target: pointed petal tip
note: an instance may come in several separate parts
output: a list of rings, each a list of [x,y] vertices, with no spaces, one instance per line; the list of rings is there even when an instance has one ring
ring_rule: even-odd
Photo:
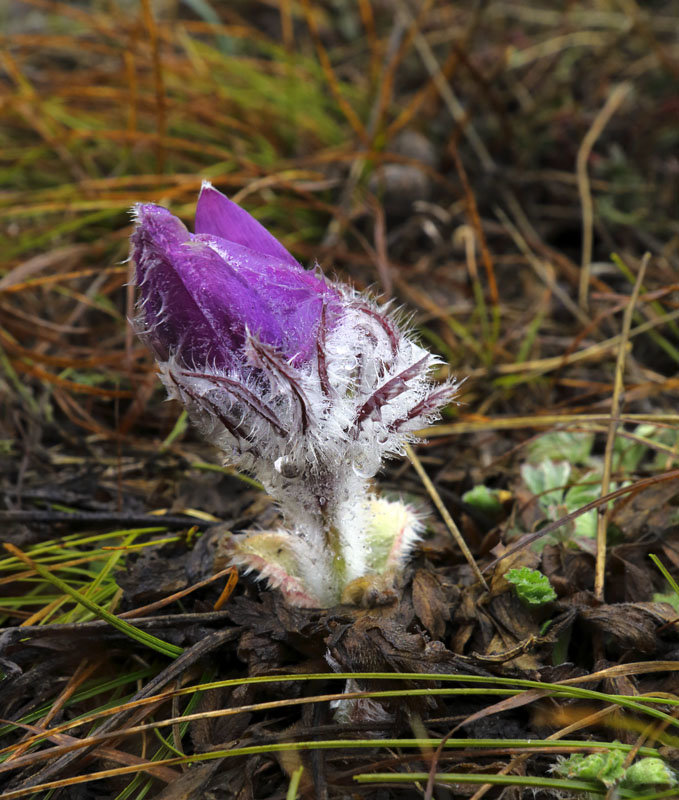
[[[246,247],[258,253],[276,258],[294,267],[302,268],[282,244],[259,223],[253,216],[212,186],[210,182],[204,180],[196,207],[195,230],[196,234],[208,234]]]
[[[150,246],[165,248],[171,245],[177,245],[189,239],[190,235],[186,227],[179,218],[175,216],[167,209],[160,205],[149,203],[138,203],[133,206],[132,211],[135,226],[135,230],[131,238],[132,244],[136,253],[136,248]]]
[[[214,206],[218,207],[220,203],[226,206],[235,205],[224,193],[215,188],[211,181],[206,179],[202,180],[201,187],[198,198],[196,213],[198,215],[200,209],[206,207],[212,211]]]
[[[132,206],[131,211],[136,218],[139,219],[143,217],[161,215],[159,216],[171,215],[171,212],[165,207],[155,203],[138,202]]]
[[[129,210],[135,224],[140,225],[148,215],[153,214],[152,209],[156,208],[155,204],[151,204],[140,202],[133,205]]]

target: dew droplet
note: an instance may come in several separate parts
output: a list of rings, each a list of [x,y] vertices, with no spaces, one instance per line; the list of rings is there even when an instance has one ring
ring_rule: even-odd
[[[377,470],[366,460],[356,458],[352,462],[352,469],[357,476],[361,478],[371,478]]]
[[[286,456],[280,456],[274,463],[274,469],[285,478],[291,479],[297,477],[300,472],[299,468]]]

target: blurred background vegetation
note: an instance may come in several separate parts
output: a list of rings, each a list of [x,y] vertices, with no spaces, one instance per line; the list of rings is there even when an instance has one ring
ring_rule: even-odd
[[[14,414],[34,413],[56,425],[67,418],[85,431],[116,439],[137,430],[164,437],[176,410],[147,403],[163,396],[150,374],[150,362],[125,325],[133,304],[126,261],[131,205],[142,200],[163,203],[191,222],[197,190],[205,177],[249,209],[307,264],[317,258],[326,269],[405,303],[425,335],[459,374],[483,375],[482,386],[470,384],[466,412],[506,413],[510,387],[527,376],[488,380],[493,367],[573,351],[617,331],[614,295],[627,292],[643,251],[654,253],[648,280],[653,289],[676,282],[679,108],[677,94],[677,3],[570,2],[563,5],[513,2],[434,3],[376,2],[209,2],[205,0],[66,3],[8,0],[0,9],[3,34],[0,210],[3,260],[1,341],[12,393],[23,399]],[[555,371],[548,382],[536,381],[514,411],[603,409],[611,382]],[[657,330],[640,345],[652,360],[637,392],[659,398],[678,362],[677,326],[670,320],[668,334]],[[640,316],[657,320],[659,309],[646,303]],[[610,262],[615,251],[627,267]]]

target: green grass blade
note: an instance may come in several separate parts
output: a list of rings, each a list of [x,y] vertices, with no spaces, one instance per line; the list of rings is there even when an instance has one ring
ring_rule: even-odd
[[[102,608],[41,565],[33,561],[11,545],[6,543],[4,547],[14,555],[29,564],[38,574],[100,618],[108,622],[120,632],[132,639],[166,656],[175,658],[183,653],[183,649],[164,641],[133,626]]]

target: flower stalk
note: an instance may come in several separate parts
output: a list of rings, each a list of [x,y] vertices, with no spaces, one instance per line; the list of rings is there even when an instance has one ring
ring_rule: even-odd
[[[415,430],[427,424],[456,393],[455,382],[433,385],[429,376],[439,360],[416,343],[382,307],[346,286],[330,282],[316,271],[307,271],[256,220],[206,183],[199,197],[194,234],[164,208],[147,204],[137,206],[132,246],[139,296],[136,329],[155,355],[167,393],[181,402],[207,439],[223,451],[229,464],[256,477],[278,503],[285,526],[282,530],[252,532],[230,538],[229,550],[232,563],[257,573],[296,605],[328,607],[356,594],[352,588],[368,576],[397,576],[419,536],[421,525],[412,507],[380,498],[370,486],[385,457],[400,455]]]

